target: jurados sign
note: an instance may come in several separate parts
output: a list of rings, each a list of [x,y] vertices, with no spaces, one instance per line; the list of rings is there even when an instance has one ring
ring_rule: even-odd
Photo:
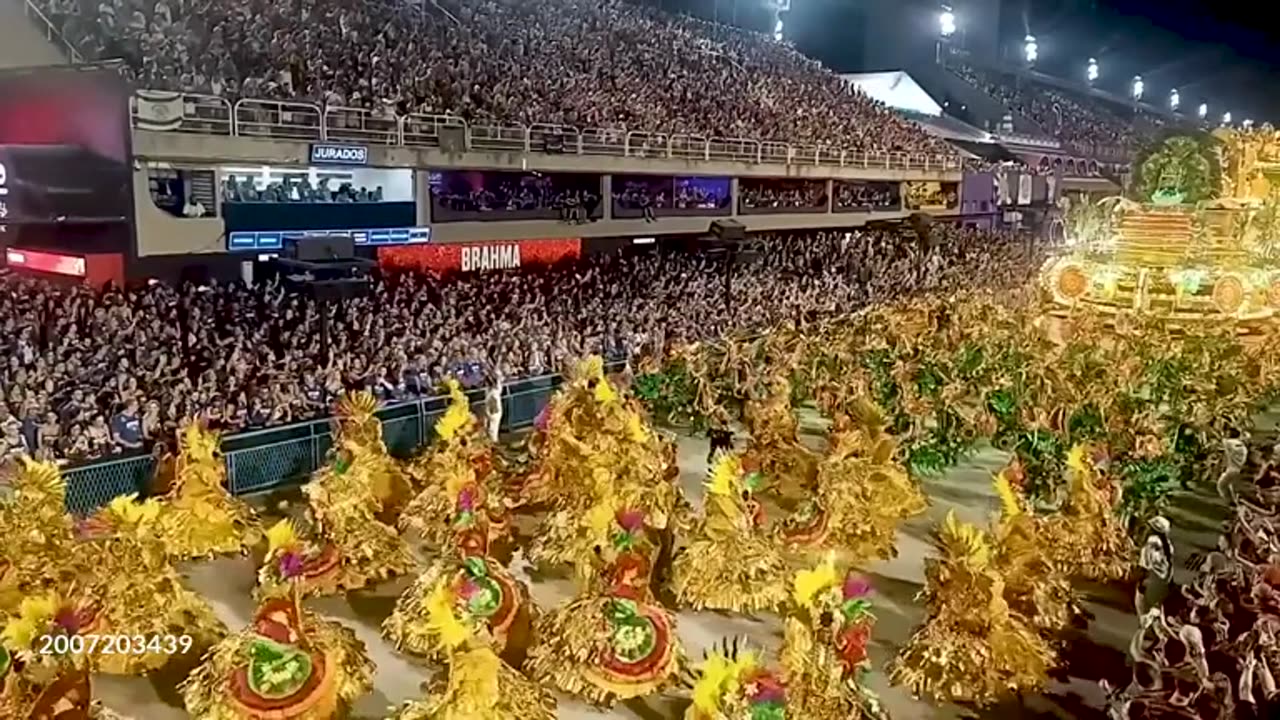
[[[355,145],[315,144],[311,144],[310,161],[312,165],[368,165],[368,147]]]

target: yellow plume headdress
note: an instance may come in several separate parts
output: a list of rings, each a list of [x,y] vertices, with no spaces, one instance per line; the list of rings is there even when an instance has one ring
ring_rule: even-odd
[[[435,585],[426,603],[428,616],[427,623],[429,630],[440,638],[441,644],[451,651],[463,646],[472,637],[472,631],[464,621],[458,617],[455,609],[456,597],[449,583],[441,581]]]
[[[994,476],[993,485],[1001,503],[1002,515],[1006,520],[1011,520],[1019,516],[1023,513],[1022,501],[1009,479],[1008,475],[1004,470]]]
[[[435,431],[440,438],[446,441],[452,440],[462,430],[467,426],[471,419],[470,405],[456,378],[450,378],[445,381],[450,398],[450,403],[443,415],[438,419],[435,425]]]
[[[709,472],[708,478],[705,484],[707,491],[713,494],[725,496],[734,494],[737,489],[737,485],[742,474],[742,466],[740,458],[732,453],[724,453],[717,458]]]
[[[760,656],[758,651],[748,650],[740,652],[717,648],[707,654],[704,661],[699,668],[699,677],[694,686],[692,694],[694,706],[706,714],[713,715],[718,712],[724,698],[738,691],[743,677],[760,665]]]
[[[16,653],[30,650],[36,638],[45,633],[56,616],[61,603],[56,597],[47,595],[25,597],[21,602],[17,617],[11,618],[0,632],[0,637],[5,647]]]
[[[812,569],[803,569],[797,572],[793,582],[792,595],[798,605],[804,608],[812,608],[817,597],[831,588],[839,584],[841,580],[837,573],[834,552],[829,552],[821,564]]]

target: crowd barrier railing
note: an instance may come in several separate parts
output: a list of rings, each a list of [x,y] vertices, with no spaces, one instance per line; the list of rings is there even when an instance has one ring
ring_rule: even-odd
[[[60,30],[31,0],[24,0],[23,5],[24,14],[35,25],[38,30],[44,34],[47,41],[59,47],[73,64],[80,64],[86,62],[80,52],[69,42],[65,39]]]
[[[182,122],[168,124],[165,131],[216,135],[275,138],[298,141],[339,142],[412,147],[451,147],[446,141],[447,129],[459,130],[464,149],[512,152],[549,152],[578,155],[741,162],[754,164],[777,163],[855,168],[954,171],[962,168],[959,157],[935,154],[862,152],[826,146],[807,146],[745,138],[723,138],[543,124],[519,125],[472,123],[453,115],[414,114],[395,116],[359,108],[247,98],[231,102],[218,96],[184,93]]]
[[[224,437],[222,444],[229,492],[236,495],[266,492],[302,482],[324,465],[332,442],[332,417],[231,434]],[[120,495],[146,491],[155,472],[155,458],[149,454],[105,459],[67,468],[62,473],[67,485],[67,509],[79,515],[90,513]],[[389,452],[398,458],[407,458],[431,439],[435,421],[448,406],[448,395],[437,395],[389,405],[378,411]],[[560,375],[546,375],[513,382],[504,389],[501,431],[510,432],[529,427],[563,381]],[[483,400],[482,390],[468,393],[474,413],[481,414]]]

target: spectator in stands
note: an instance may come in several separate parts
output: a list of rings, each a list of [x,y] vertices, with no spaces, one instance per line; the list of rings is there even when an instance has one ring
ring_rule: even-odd
[[[156,283],[126,290],[59,286],[12,274],[0,275],[0,348],[7,360],[0,367],[0,453],[39,450],[72,462],[129,450],[169,437],[183,421],[199,418],[227,431],[323,416],[339,393],[350,387],[372,388],[388,401],[434,394],[447,376],[477,388],[498,373],[508,381],[558,371],[565,362],[586,353],[603,353],[617,360],[661,352],[676,342],[716,337],[731,330],[807,321],[917,292],[942,292],[990,283],[1005,287],[1022,281],[1040,265],[1018,234],[939,226],[934,226],[935,243],[924,245],[903,229],[797,233],[754,238],[756,251],[735,274],[730,302],[726,302],[722,260],[691,252],[664,251],[588,258],[572,266],[440,277],[401,273],[375,281],[369,296],[348,301],[331,317],[328,347],[319,345],[319,311],[307,295],[289,293],[275,280],[250,287],[238,283],[176,286]],[[24,419],[34,438],[24,439]]]
[[[137,86],[235,98],[300,101],[367,112],[375,124],[408,114],[453,114],[479,125],[550,125],[638,132],[636,149],[666,147],[668,134],[751,139],[879,153],[892,152],[954,154],[940,141],[843,81],[838,75],[767,36],[678,16],[618,0],[445,0],[429,3],[384,2],[353,4],[332,0],[304,0],[285,4],[253,0],[213,0],[198,7],[182,3],[105,0],[97,6],[65,0],[35,0],[70,42],[89,58],[123,57]],[[245,111],[251,129],[314,123],[315,113],[265,105]],[[362,127],[367,118],[334,112],[337,127]]]

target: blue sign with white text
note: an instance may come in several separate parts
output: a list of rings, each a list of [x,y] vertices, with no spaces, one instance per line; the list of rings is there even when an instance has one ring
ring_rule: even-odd
[[[310,155],[312,165],[368,165],[368,147],[356,145],[312,144]]]
[[[280,250],[286,241],[307,237],[334,236],[351,237],[356,246],[375,246],[426,243],[430,241],[431,231],[430,227],[404,227],[398,228],[363,229],[357,230],[298,230],[276,231],[240,231],[228,233],[228,251],[244,251]]]

